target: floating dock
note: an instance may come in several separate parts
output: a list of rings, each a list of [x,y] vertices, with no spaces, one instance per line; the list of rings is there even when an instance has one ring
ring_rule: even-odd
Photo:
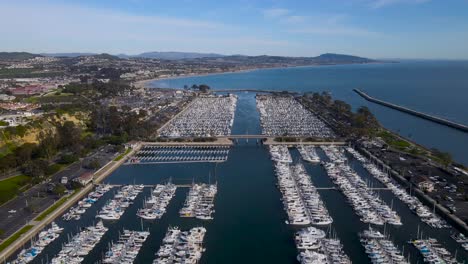
[[[366,100],[375,103],[409,114],[425,119],[431,121],[456,129],[464,132],[468,132],[468,126],[445,119],[417,111],[398,105],[394,104],[378,99],[372,97],[361,91],[357,89],[352,89],[354,91]]]

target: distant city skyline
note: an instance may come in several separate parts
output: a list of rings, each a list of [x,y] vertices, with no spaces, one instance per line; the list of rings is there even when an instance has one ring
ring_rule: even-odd
[[[464,0],[320,0],[314,1],[300,0],[239,0],[235,1],[193,0],[169,1],[134,0],[69,1],[63,0],[36,1],[26,0],[8,1],[0,0],[0,32],[1,36],[0,51],[25,51],[35,53],[63,53],[70,52],[123,54],[138,54],[143,52],[162,51],[195,52],[227,54],[297,56],[316,56],[323,53],[340,53],[372,58],[432,59],[468,59],[468,1]]]

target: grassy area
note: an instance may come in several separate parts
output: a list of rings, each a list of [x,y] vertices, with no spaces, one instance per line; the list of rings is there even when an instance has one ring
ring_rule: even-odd
[[[60,72],[50,72],[42,71],[38,69],[27,68],[15,69],[10,69],[2,68],[4,69],[0,69],[0,78],[26,78],[45,77],[49,77],[59,75],[62,73]]]
[[[412,146],[412,144],[407,141],[403,140],[391,133],[385,130],[384,130],[379,133],[376,135],[382,138],[389,146],[403,151],[406,150]]]
[[[39,216],[34,219],[37,221],[41,221],[45,219],[48,215],[54,211],[68,200],[76,194],[79,190],[80,189],[77,189],[70,195],[63,197],[59,200],[56,202],[46,210],[39,215]]]
[[[47,176],[48,175],[52,175],[64,169],[65,165],[61,164],[58,164],[57,163],[49,165],[45,172]]]
[[[131,151],[131,148],[127,148],[126,151],[115,158],[114,161],[119,161],[126,155]]]
[[[13,152],[17,147],[14,143],[10,142],[7,140],[5,140],[6,143],[1,147],[0,148],[0,158],[2,158],[7,155]]]
[[[13,177],[0,181],[0,205],[8,201],[16,196],[20,189],[26,185],[31,182],[31,178],[27,176],[23,175]]]
[[[4,250],[4,249],[10,245],[15,241],[22,235],[26,233],[28,231],[34,226],[30,225],[27,225],[11,236],[1,244],[0,245],[0,251]]]

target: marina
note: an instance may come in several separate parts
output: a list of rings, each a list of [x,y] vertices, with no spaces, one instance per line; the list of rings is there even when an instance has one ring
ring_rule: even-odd
[[[29,263],[38,255],[43,251],[46,246],[47,246],[59,237],[63,230],[63,228],[61,228],[54,222],[52,222],[51,227],[46,230],[40,232],[36,240],[30,243],[32,244],[30,248],[21,250],[16,259],[11,262],[11,264],[24,264]]]
[[[153,262],[153,264],[178,263],[198,263],[202,255],[205,250],[202,245],[206,230],[204,227],[194,227],[187,231],[182,231],[177,227],[170,227],[167,232],[160,248],[156,254],[156,258]]]
[[[194,184],[190,189],[183,207],[179,212],[181,217],[194,217],[198,219],[207,220],[213,219],[214,207],[214,202],[215,196],[217,192],[217,188],[216,184]]]
[[[322,230],[312,227],[307,227],[296,232],[295,237],[296,246],[299,251],[299,254],[296,259],[302,264],[315,264],[322,263],[326,264],[330,263],[345,264],[351,264],[349,257],[343,252],[340,240],[336,238],[326,238],[326,233]]]
[[[263,134],[270,136],[306,136],[324,138],[334,138],[334,133],[320,119],[311,112],[305,109],[297,100],[290,96],[257,95],[257,106],[260,116]]]
[[[297,147],[297,148],[300,153],[303,160],[313,163],[318,163],[320,162],[320,158],[318,155],[314,146],[307,146],[301,145]]]
[[[232,94],[227,95],[198,97],[191,103],[189,107],[182,112],[159,130],[159,135],[165,137],[171,137],[175,138],[180,137],[210,137],[227,135],[231,134],[231,128],[234,121],[234,117],[237,101],[237,97]]]
[[[425,263],[440,263],[455,264],[459,264],[456,258],[454,258],[448,250],[441,246],[436,239],[420,239],[411,241],[412,245],[418,249],[420,253],[423,257]]]
[[[80,219],[82,214],[84,214],[88,208],[89,208],[100,198],[113,187],[109,185],[98,185],[93,192],[89,193],[87,197],[83,198],[76,206],[71,208],[68,212],[63,215],[62,216],[63,219],[68,221],[71,220],[78,220]]]
[[[398,250],[390,239],[386,238],[383,234],[378,231],[374,230],[369,226],[369,229],[364,231],[360,235],[362,244],[372,263],[374,264],[383,263],[404,264],[409,263],[405,258],[402,253]]]
[[[373,191],[369,190],[368,186],[362,179],[350,166],[346,165],[346,157],[342,154],[342,149],[331,146],[322,146],[322,148],[328,157],[333,162],[326,163],[324,166],[326,169],[329,176],[347,198],[356,213],[361,217],[361,221],[365,223],[369,223],[377,225],[382,225],[386,223],[393,225],[402,225],[400,218],[396,212],[382,201]]]
[[[101,240],[102,236],[106,233],[108,229],[104,226],[102,221],[100,221],[94,226],[88,227],[76,235],[66,244],[62,248],[58,255],[51,260],[51,264],[75,264],[82,263],[84,258],[95,246]]]
[[[112,244],[108,251],[106,252],[104,257],[101,263],[115,264],[120,264],[118,263],[127,264],[133,263],[141,248],[143,244],[146,240],[150,233],[147,231],[136,231],[124,230],[119,236],[119,240]]]
[[[144,186],[140,185],[127,185],[122,187],[115,195],[113,200],[108,201],[96,217],[96,218],[100,218],[104,220],[118,220],[123,214],[140,192],[143,190]]]
[[[149,164],[154,163],[177,162],[223,162],[227,160],[229,152],[229,146],[160,146],[144,145],[128,162],[128,164]]]
[[[177,188],[177,186],[169,182],[164,185],[156,185],[152,191],[150,197],[144,201],[144,207],[138,210],[137,215],[142,218],[148,220],[160,219],[164,214],[166,212],[166,208],[174,196]]]
[[[407,193],[405,189],[400,186],[397,182],[393,180],[385,173],[381,170],[375,165],[371,163],[363,156],[359,152],[349,147],[345,149],[354,156],[358,160],[363,164],[363,166],[368,172],[391,190],[395,195],[397,197],[406,204],[407,204],[410,209],[420,217],[423,222],[434,228],[444,228],[448,227],[447,223],[437,215],[434,210],[432,210],[423,204],[418,198]]]
[[[151,263],[158,258],[157,254],[169,229],[177,227],[183,231],[203,226],[206,230],[198,263],[297,263],[303,260],[326,259],[332,263],[346,263],[345,254],[352,263],[372,263],[361,243],[359,234],[368,229],[368,223],[363,223],[341,191],[327,174],[322,164],[301,159],[300,147],[275,146],[277,161],[272,161],[271,149],[251,141],[241,140],[229,149],[229,158],[224,162],[217,164],[207,162],[185,163],[139,164],[122,166],[104,181],[118,191],[131,183],[141,189],[117,220],[103,221],[109,230],[81,262],[92,264],[103,260],[117,252],[124,252],[125,245],[106,255],[109,250],[121,240],[123,230],[144,230],[149,233],[144,243],[131,248],[131,253],[125,255],[134,263]],[[384,234],[391,234],[390,240],[409,263],[423,263],[423,257],[417,248],[407,243],[416,237],[416,229],[419,224],[427,237],[434,238],[463,264],[467,255],[461,246],[450,236],[456,231],[449,228],[434,228],[421,222],[420,218],[385,185],[368,172],[362,163],[343,148],[333,147],[338,149],[334,162],[346,163],[366,184],[367,188],[388,205],[393,204],[392,208],[401,218],[403,225],[388,225],[372,227]],[[283,203],[276,170],[276,163],[288,166],[292,178],[294,169],[300,172],[302,168],[315,189],[309,193],[314,199],[318,196],[321,200],[313,200],[317,209],[321,203],[333,221],[330,225],[314,225],[316,229],[320,228],[326,235],[320,240],[320,249],[298,250],[295,234],[303,227],[308,228],[313,224],[299,226],[286,224],[285,220],[289,219]],[[192,217],[181,217],[180,212],[184,206],[193,183],[208,185],[216,181],[217,195],[213,205],[214,219],[206,221]],[[137,214],[158,185],[166,185],[169,181],[177,187],[171,200],[167,205],[165,213],[156,221],[142,220]],[[113,200],[119,200],[111,189],[76,221],[57,220],[58,224],[64,227],[63,235],[74,233],[93,225],[103,206]],[[68,238],[62,235],[45,248],[31,263],[47,263],[61,251],[63,245],[68,244]],[[255,123],[250,119],[235,119],[233,130],[237,133],[245,132],[247,122],[249,133],[259,133],[261,128],[257,118]],[[254,96],[242,94],[239,101],[243,108],[236,108],[236,117],[242,117],[256,107]],[[314,148],[315,153],[324,164],[332,161],[321,148]],[[332,261],[327,257],[338,256],[342,262]]]
[[[278,185],[283,196],[282,200],[286,211],[288,215],[288,219],[287,223],[293,225],[307,225],[311,224],[316,225],[330,225],[333,221],[323,203],[316,189],[311,182],[310,177],[305,171],[302,165],[298,164],[291,167],[286,163],[282,163],[278,162],[276,165],[276,171],[278,179]]]

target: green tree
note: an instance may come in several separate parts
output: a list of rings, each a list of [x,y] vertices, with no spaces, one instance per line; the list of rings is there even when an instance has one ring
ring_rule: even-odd
[[[48,162],[44,160],[40,159],[36,159],[38,160],[32,160],[27,162],[22,166],[22,170],[25,175],[30,176],[36,178],[43,177],[48,167]]]
[[[57,130],[59,138],[59,144],[61,148],[75,149],[79,144],[80,146],[81,136],[82,130],[71,121],[66,121],[63,125],[59,125],[57,126]]]
[[[43,131],[41,131],[38,138],[40,143],[38,148],[37,149],[38,153],[37,153],[39,157],[48,159],[49,160],[55,155],[57,151],[58,143],[59,143],[56,137],[53,133],[46,133]]]
[[[15,151],[16,159],[18,164],[22,164],[30,160],[31,160],[33,154],[37,147],[37,145],[33,143],[25,143],[17,148]]]
[[[57,184],[56,184],[52,190],[53,193],[59,196],[62,196],[67,190],[63,184],[59,183]]]
[[[94,159],[90,161],[86,167],[90,169],[94,169],[95,170],[100,168],[101,166],[98,160],[96,159]]]

